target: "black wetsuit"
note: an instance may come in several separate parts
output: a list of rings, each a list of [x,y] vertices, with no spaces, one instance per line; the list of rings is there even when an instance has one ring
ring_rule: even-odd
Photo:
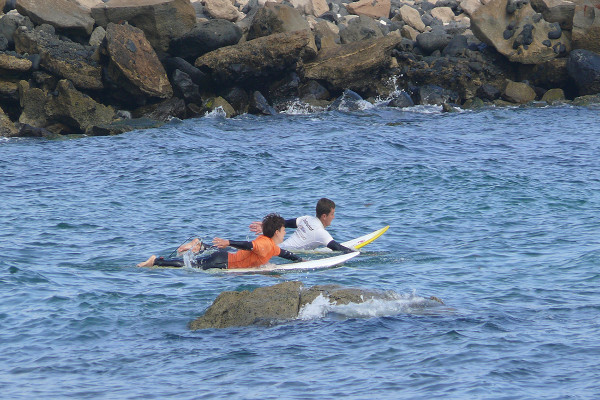
[[[228,251],[224,249],[219,249],[208,254],[204,254],[205,251],[200,253],[195,260],[192,260],[192,266],[195,268],[200,268],[204,270],[213,268],[226,269],[228,268]],[[180,267],[185,267],[185,263],[182,258],[172,259],[165,259],[161,257],[154,260],[154,266]],[[253,243],[248,241],[235,241],[229,240],[230,246],[239,249],[252,251],[253,247]],[[284,249],[280,249],[279,257],[281,257],[293,261],[301,261],[300,257]]]

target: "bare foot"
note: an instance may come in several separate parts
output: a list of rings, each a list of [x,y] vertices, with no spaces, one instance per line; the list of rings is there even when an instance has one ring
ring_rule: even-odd
[[[154,255],[152,255],[149,259],[144,262],[137,264],[137,267],[150,267],[154,265],[154,260],[155,262],[156,256]]]
[[[178,253],[183,253],[189,250],[190,249],[192,249],[192,252],[196,253],[200,250],[201,244],[201,242],[197,237],[190,242],[184,244],[180,246],[177,250]]]

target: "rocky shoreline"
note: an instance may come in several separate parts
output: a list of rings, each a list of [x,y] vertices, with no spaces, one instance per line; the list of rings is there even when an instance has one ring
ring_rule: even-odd
[[[274,2],[247,0],[0,0],[0,131],[0,136],[112,135],[132,130],[159,126],[170,120],[201,117],[217,109],[228,117],[245,113],[273,115],[297,102],[314,109],[351,109],[362,99],[401,108],[421,104],[443,105],[446,110],[518,104],[568,102],[580,105],[600,102],[600,13],[600,0],[363,0],[344,2],[337,0],[289,0]]]

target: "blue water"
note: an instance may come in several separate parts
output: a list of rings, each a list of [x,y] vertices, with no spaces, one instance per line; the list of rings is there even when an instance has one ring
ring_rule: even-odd
[[[600,144],[599,109],[566,107],[514,108],[443,114],[435,107],[404,111],[375,107],[353,113],[333,112],[224,119],[217,116],[172,123],[161,128],[108,137],[89,137],[66,140],[0,139],[0,397],[8,399],[475,399],[597,399],[600,395]],[[337,203],[336,218],[329,230],[340,242],[390,224],[390,230],[355,259],[336,269],[279,275],[224,276],[185,269],[141,269],[134,266],[152,254],[166,255],[190,236],[251,239],[247,224],[274,210],[289,218],[312,212],[319,197],[329,197]],[[301,319],[271,326],[191,331],[187,324],[202,314],[219,293],[276,284],[286,280],[394,291],[399,301],[320,309]],[[443,299],[445,306],[423,309],[414,305],[431,295]]]

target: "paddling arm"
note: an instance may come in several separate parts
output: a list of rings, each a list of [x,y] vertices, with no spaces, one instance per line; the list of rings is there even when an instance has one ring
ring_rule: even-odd
[[[328,248],[334,251],[340,251],[344,253],[348,253],[356,251],[342,245],[334,240],[331,240],[327,245]]]
[[[255,234],[260,235],[263,233],[262,230],[262,222],[260,221],[253,221],[250,225],[249,227],[250,231],[254,232]],[[286,219],[284,223],[285,228],[297,228],[297,224],[296,219]]]
[[[281,249],[280,250],[279,258],[280,257],[296,262],[303,261],[302,258],[291,252],[287,250]]]

